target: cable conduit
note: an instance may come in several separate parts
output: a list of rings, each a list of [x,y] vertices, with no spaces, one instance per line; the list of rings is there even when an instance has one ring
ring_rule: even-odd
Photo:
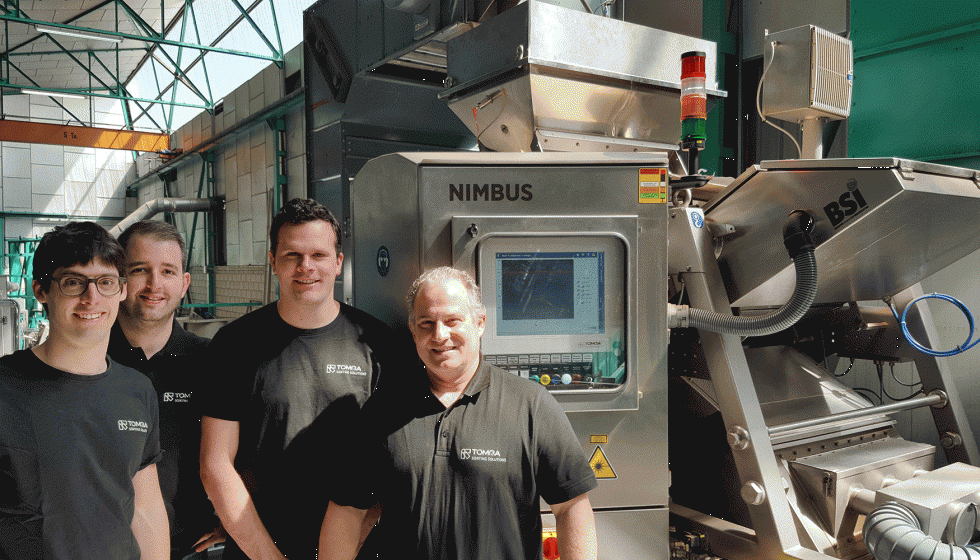
[[[817,271],[816,260],[812,249],[802,251],[793,258],[797,279],[791,299],[779,309],[766,315],[754,317],[726,315],[695,308],[689,309],[689,326],[713,332],[746,336],[761,336],[777,333],[793,325],[803,316],[813,303],[817,290]]]

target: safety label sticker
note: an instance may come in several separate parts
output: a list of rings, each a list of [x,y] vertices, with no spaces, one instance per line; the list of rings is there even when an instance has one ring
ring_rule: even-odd
[[[638,203],[661,203],[666,204],[667,200],[667,173],[666,169],[660,168],[640,168],[639,173],[638,198]]]
[[[590,466],[594,472],[597,479],[613,479],[617,478],[615,472],[607,460],[600,446],[597,445],[589,461]]]

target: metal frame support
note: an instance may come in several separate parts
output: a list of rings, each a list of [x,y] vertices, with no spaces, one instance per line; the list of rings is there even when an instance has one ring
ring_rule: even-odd
[[[786,491],[790,483],[784,479],[772,448],[772,443],[742,345],[741,337],[701,330],[700,337],[705,359],[731,446],[739,478],[741,495],[747,506],[754,530],[700,515],[714,552],[723,557],[732,554],[745,555],[745,548],[752,548],[750,556],[770,558],[794,557],[803,560],[826,560],[826,556],[803,546]],[[702,210],[694,208],[671,208],[669,238],[671,275],[677,273],[689,295],[691,307],[727,314],[732,312],[721,272],[714,256],[714,246],[709,227],[695,227],[689,215]],[[680,504],[680,508],[671,507],[672,512],[684,514],[687,510]],[[725,525],[731,528],[711,530]]]
[[[288,186],[287,169],[286,130],[285,119],[281,116],[277,116],[267,120],[268,124],[273,131],[273,140],[275,159],[275,177],[273,207],[271,210],[272,215],[283,205],[283,193]]]
[[[32,283],[32,276],[34,249],[40,239],[31,239],[19,238],[7,240],[8,253],[3,256],[8,259],[8,278],[20,286],[20,291],[10,294],[13,297],[23,297],[28,315],[28,328],[36,328],[45,313],[36,311],[37,301],[33,294]],[[0,232],[2,230],[5,220],[0,216]]]
[[[284,66],[282,42],[273,0],[253,0],[246,8],[237,0],[232,0],[240,15],[209,44],[202,44],[192,0],[184,0],[184,5],[170,22],[162,20],[159,30],[153,28],[124,0],[104,0],[66,21],[57,22],[39,21],[18,8],[17,2],[0,2],[0,20],[6,30],[11,22],[29,26],[40,25],[141,42],[137,49],[117,45],[111,48],[74,50],[66,48],[51,36],[46,36],[58,47],[55,52],[41,53],[30,50],[41,35],[12,46],[5,42],[5,57],[0,62],[0,109],[6,88],[19,89],[25,87],[54,94],[79,94],[136,103],[137,110],[131,111],[128,120],[130,128],[139,123],[144,115],[148,116],[152,107],[159,106],[170,107],[163,111],[166,127],[172,126],[173,107],[187,107],[213,111],[214,101],[204,55],[210,52],[272,61],[280,68]],[[88,73],[89,83],[88,88],[48,88],[40,85],[18,68],[15,61],[17,56],[34,57],[40,54],[63,54]],[[173,76],[163,87],[158,83],[159,93],[152,99],[132,96],[124,85],[136,74],[120,76],[119,52],[137,50],[147,53],[137,69],[148,63],[156,76],[156,63]],[[247,21],[272,54],[266,55],[214,46],[243,21]],[[76,25],[83,17],[111,5],[115,10],[115,29],[92,29]],[[264,2],[269,5],[275,36],[262,30],[250,14]],[[201,103],[180,102],[175,95],[178,81],[199,99]],[[202,64],[206,89],[199,88],[188,75],[198,62]],[[137,31],[132,33],[119,32],[119,21],[124,15],[134,22]],[[186,66],[181,63],[184,48],[194,49],[198,54]],[[180,41],[167,38],[179,19],[181,23]],[[114,85],[102,80],[95,72],[97,66],[108,73]],[[185,37],[189,21],[198,42],[187,42]],[[110,69],[100,56],[115,56],[115,69]],[[175,60],[162,46],[177,47],[178,54]],[[11,81],[12,70],[20,76],[18,84]],[[166,130],[150,116],[151,124],[161,130]],[[77,55],[86,55],[89,61],[86,65]],[[74,120],[84,124],[77,116],[70,113]],[[167,92],[171,92],[170,100],[163,99]],[[161,16],[165,10],[161,3]]]
[[[142,35],[82,27],[55,22],[40,21],[25,17],[14,16],[7,14],[0,14],[0,20],[10,21],[32,26],[38,25],[61,28],[66,30],[82,32],[124,39],[129,39],[148,43],[178,47],[184,47],[207,52],[214,52],[264,60],[281,64],[281,57],[265,55],[244,51],[220,48],[206,45],[169,40],[157,35]]]
[[[980,466],[980,454],[957,389],[952,380],[952,374],[946,359],[916,352],[914,362],[925,393],[939,389],[948,395],[949,403],[942,408],[930,407],[940,440],[947,434],[959,434],[958,444],[942,446],[948,463],[961,462]],[[937,348],[940,340],[930,310],[924,302],[907,311],[906,323],[910,333],[914,338],[927,347]],[[897,309],[904,309],[910,302],[924,294],[921,284],[916,284],[891,298]]]

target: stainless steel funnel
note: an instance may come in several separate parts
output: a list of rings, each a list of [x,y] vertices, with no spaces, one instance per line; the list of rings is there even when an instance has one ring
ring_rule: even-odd
[[[715,43],[555,6],[545,2],[528,1],[447,42],[447,69],[450,88],[440,95],[486,148],[497,151],[660,151],[676,149],[680,134],[680,55],[687,51],[705,51],[708,101],[728,95],[717,89]]]

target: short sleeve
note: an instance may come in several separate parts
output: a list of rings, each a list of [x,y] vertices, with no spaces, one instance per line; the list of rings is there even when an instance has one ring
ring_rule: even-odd
[[[210,343],[202,352],[201,359],[196,361],[196,374],[200,380],[200,396],[196,395],[194,400],[201,415],[231,421],[240,421],[247,402],[256,364],[248,364],[248,357],[255,348],[250,348],[247,341],[234,336],[234,329],[229,329],[230,325],[219,330]]]
[[[148,391],[145,397],[147,401],[148,415],[150,419],[150,429],[148,433],[140,463],[139,470],[142,470],[152,464],[159,462],[163,456],[160,441],[160,427],[159,404],[158,397],[156,392],[147,379]]]
[[[538,465],[535,477],[542,498],[549,504],[563,503],[594,489],[597,485],[595,475],[565,414],[555,399],[543,389],[538,394],[536,405],[533,409],[534,439],[537,445]]]

